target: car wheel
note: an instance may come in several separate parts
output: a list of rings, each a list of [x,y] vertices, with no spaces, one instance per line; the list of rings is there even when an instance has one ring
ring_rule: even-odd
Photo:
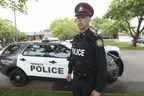
[[[117,80],[119,73],[119,68],[117,64],[111,56],[107,55],[106,54],[107,66],[107,72],[108,72],[107,76],[107,80],[109,84],[113,83]]]
[[[124,65],[121,59],[119,59],[121,58],[117,59],[116,63],[118,64],[119,70],[119,75],[117,76],[121,76],[123,73],[124,69]]]
[[[118,76],[121,76],[123,73],[124,69],[124,65],[122,60],[117,52],[111,52],[109,53],[113,55],[115,56],[113,56],[112,57],[113,59],[116,63],[119,69],[119,73]],[[115,59],[115,57],[113,57],[116,56],[117,59]],[[110,55],[110,56],[111,56],[112,55]]]
[[[11,71],[10,76],[9,78],[11,83],[15,86],[19,86],[17,87],[22,86],[23,86],[27,84],[28,82],[28,78],[24,72],[22,70],[18,69],[15,69]]]

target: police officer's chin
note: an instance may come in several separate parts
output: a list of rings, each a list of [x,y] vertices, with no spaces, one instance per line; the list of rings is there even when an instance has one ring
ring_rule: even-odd
[[[83,25],[82,25],[80,26],[79,27],[80,32],[84,32],[89,28]]]
[[[79,27],[80,32],[84,32],[85,31],[85,27]]]

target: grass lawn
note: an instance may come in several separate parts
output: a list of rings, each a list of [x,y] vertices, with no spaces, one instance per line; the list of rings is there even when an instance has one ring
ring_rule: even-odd
[[[144,43],[143,45],[141,44],[136,44],[139,46],[135,47],[132,47],[132,44],[129,42],[119,42],[119,41],[115,39],[112,39],[108,40],[110,39],[105,39],[104,42],[105,45],[112,45],[117,46],[121,49],[125,49],[134,50],[144,50]]]
[[[72,96],[72,95],[71,91],[51,91],[47,89],[32,88],[0,88],[0,96]],[[144,96],[144,93],[140,92],[142,93],[105,93],[105,95],[103,96]]]

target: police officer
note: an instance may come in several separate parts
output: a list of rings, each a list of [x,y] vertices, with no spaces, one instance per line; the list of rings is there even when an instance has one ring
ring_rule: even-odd
[[[89,26],[90,20],[94,13],[94,12],[93,8],[87,3],[83,2],[81,3],[79,3],[75,8],[75,12],[76,22],[79,28],[80,32],[79,34],[78,34],[73,38],[72,45],[70,60],[68,67],[68,71],[67,80],[72,82],[73,95],[76,96],[101,96],[102,91],[103,92],[105,85],[105,78],[101,78],[106,76],[103,75],[105,71],[105,52],[103,47],[102,46],[102,42],[101,44],[98,42],[100,37],[94,32],[91,30]],[[71,74],[73,71],[73,80],[71,80]]]

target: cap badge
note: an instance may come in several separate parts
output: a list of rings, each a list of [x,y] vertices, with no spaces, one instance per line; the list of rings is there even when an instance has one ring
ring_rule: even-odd
[[[80,6],[79,11],[83,11],[83,7],[81,7]]]

